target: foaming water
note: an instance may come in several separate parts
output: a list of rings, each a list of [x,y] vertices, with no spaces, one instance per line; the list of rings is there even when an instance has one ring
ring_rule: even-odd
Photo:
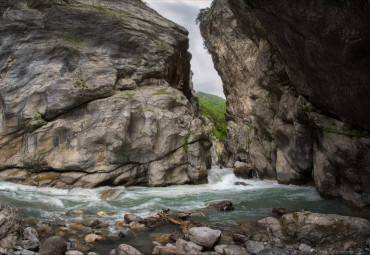
[[[65,190],[53,188],[40,188],[4,182],[0,182],[0,198],[12,204],[19,209],[23,217],[32,217],[44,220],[63,215],[69,211],[83,210],[87,214],[93,215],[102,210],[108,213],[118,212],[116,214],[105,217],[106,222],[121,220],[127,211],[146,217],[155,214],[163,208],[168,208],[177,211],[205,208],[207,203],[225,200],[231,200],[236,208],[233,212],[223,213],[209,211],[205,220],[209,222],[220,222],[235,224],[242,220],[248,220],[252,222],[270,215],[272,207],[303,208],[314,212],[329,213],[335,213],[345,215],[352,215],[349,208],[335,200],[327,200],[320,197],[312,186],[279,185],[276,181],[246,180],[238,178],[234,175],[232,169],[214,167],[209,170],[208,184],[198,185],[184,185],[152,188],[144,187],[102,187],[91,189],[78,188],[70,190]],[[103,200],[101,195],[105,192],[109,192],[110,196]],[[247,186],[235,185],[235,182],[245,182]],[[70,217],[71,222],[76,218]]]

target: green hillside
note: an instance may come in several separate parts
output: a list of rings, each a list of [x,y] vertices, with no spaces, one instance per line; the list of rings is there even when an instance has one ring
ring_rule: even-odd
[[[221,141],[224,142],[226,138],[226,122],[225,118],[226,108],[226,99],[222,98],[215,95],[209,94],[202,92],[196,92],[199,99],[199,106],[201,113],[209,119],[214,125],[212,129],[213,135]]]

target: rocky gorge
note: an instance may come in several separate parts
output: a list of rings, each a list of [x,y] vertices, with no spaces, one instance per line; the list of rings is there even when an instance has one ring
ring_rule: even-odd
[[[202,34],[206,45],[213,59],[215,67],[222,79],[227,103],[227,138],[222,155],[222,161],[228,167],[236,167],[236,173],[243,176],[253,174],[265,178],[277,179],[280,183],[293,184],[314,184],[321,195],[328,197],[339,197],[357,207],[368,209],[370,205],[370,163],[369,84],[370,80],[369,39],[370,24],[369,19],[370,4],[365,1],[317,1],[313,2],[264,0],[256,1],[215,0],[210,8],[202,10],[198,17]]]
[[[0,0],[0,254],[35,255],[113,255],[152,254],[159,255],[323,254],[370,254],[370,222],[337,201],[321,198],[312,186],[281,185],[271,179],[283,184],[314,184],[322,196],[333,198],[339,197],[368,213],[370,188],[369,81],[369,24],[368,20],[369,4],[365,2],[320,1],[309,4],[284,0],[278,1],[215,0],[210,8],[202,10],[199,16],[201,31],[216,68],[222,78],[227,102],[227,138],[224,146],[212,137],[212,125],[199,111],[198,100],[193,89],[188,34],[186,29],[162,17],[140,0]],[[210,167],[221,162],[223,167]]]

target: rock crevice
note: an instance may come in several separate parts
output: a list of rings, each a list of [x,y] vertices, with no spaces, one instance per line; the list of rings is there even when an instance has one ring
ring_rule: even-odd
[[[223,163],[228,167],[232,167],[238,161],[246,164],[248,168],[257,171],[260,177],[277,179],[281,183],[304,184],[314,182],[319,192],[323,195],[333,197],[340,197],[360,207],[370,207],[369,193],[370,172],[369,151],[370,143],[369,126],[369,100],[362,100],[370,95],[367,85],[370,80],[369,72],[368,49],[364,43],[369,43],[368,32],[370,28],[366,13],[370,8],[368,3],[340,3],[336,1],[315,2],[311,4],[285,1],[244,1],[216,0],[210,9],[203,10],[199,16],[201,32],[216,68],[222,79],[227,102],[227,137],[222,156]]]

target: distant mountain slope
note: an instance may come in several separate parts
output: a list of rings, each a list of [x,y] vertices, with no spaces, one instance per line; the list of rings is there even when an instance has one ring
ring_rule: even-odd
[[[215,125],[212,129],[213,135],[221,141],[224,142],[226,138],[226,122],[225,118],[226,108],[226,99],[222,98],[215,95],[209,94],[202,92],[196,92],[199,99],[199,107],[201,111],[202,115],[206,116]]]

